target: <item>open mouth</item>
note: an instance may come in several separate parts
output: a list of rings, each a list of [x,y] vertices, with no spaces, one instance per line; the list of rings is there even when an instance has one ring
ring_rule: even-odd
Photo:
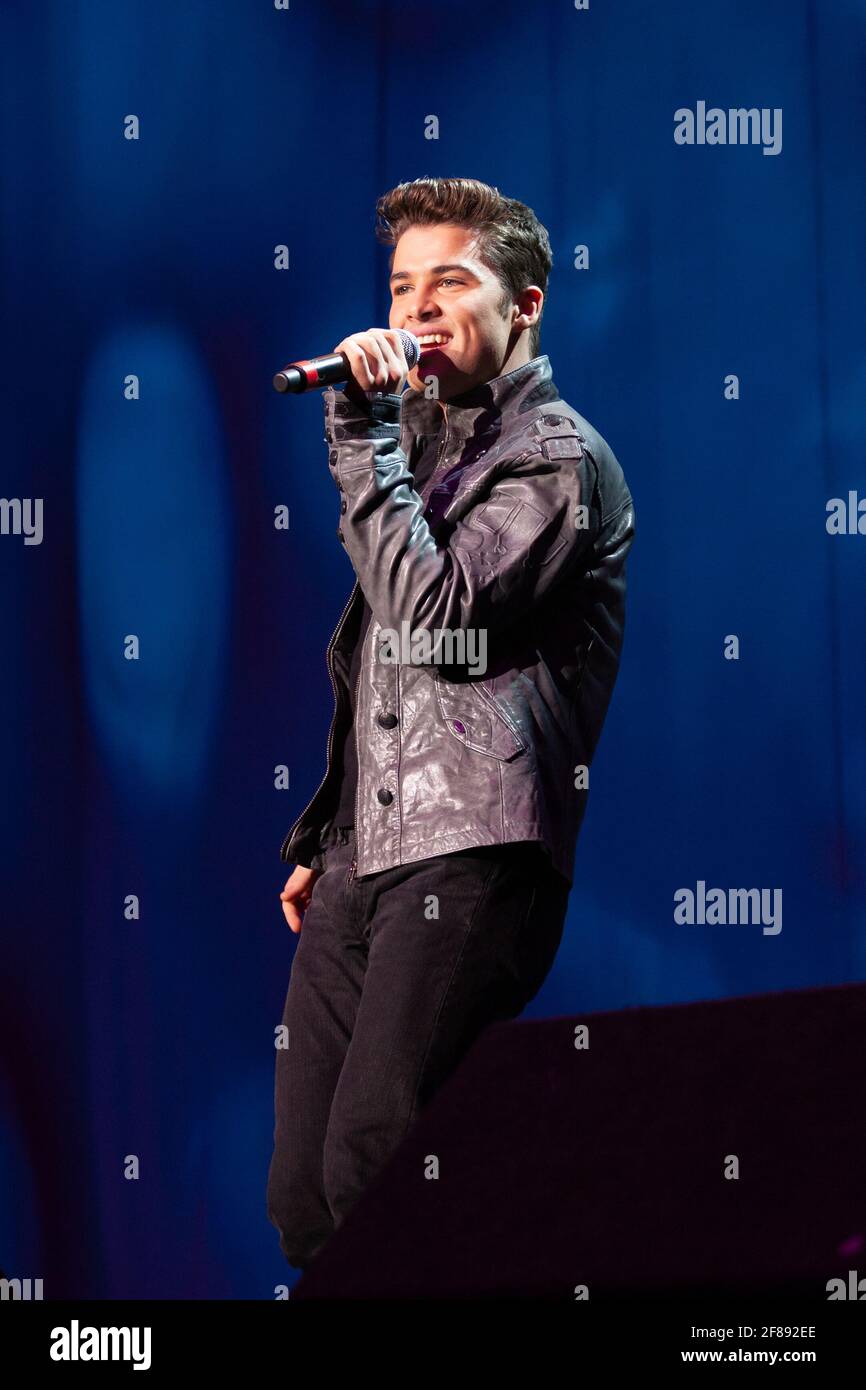
[[[437,335],[417,335],[420,346],[421,354],[442,348],[452,341],[450,335],[435,334]]]

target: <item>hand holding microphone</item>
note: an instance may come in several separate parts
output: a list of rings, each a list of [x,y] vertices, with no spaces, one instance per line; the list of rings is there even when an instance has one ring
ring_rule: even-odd
[[[396,394],[401,391],[407,376],[420,358],[420,347],[417,337],[401,329],[390,330],[372,328],[364,332],[348,336],[335,347],[333,354],[324,357],[300,360],[286,365],[273,379],[274,388],[281,392],[298,392],[347,381],[347,393],[375,390]]]
[[[407,375],[418,360],[420,349],[417,338],[402,330],[374,329],[346,337],[334,350],[347,358],[351,374],[346,390],[367,391],[376,390],[388,393],[398,393],[403,389]]]

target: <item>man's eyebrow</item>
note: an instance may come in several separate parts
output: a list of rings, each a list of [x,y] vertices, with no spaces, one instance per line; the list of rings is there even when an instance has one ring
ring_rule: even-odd
[[[470,275],[477,279],[479,278],[470,266],[460,263],[448,263],[432,267],[430,273],[435,274],[440,274],[449,270],[459,270]],[[410,273],[406,271],[402,271],[392,273],[389,279],[389,283],[399,279],[406,279],[411,278]]]

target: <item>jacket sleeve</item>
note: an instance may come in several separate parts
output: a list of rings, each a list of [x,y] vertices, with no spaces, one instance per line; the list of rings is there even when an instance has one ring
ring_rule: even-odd
[[[586,456],[548,459],[542,439],[521,439],[512,458],[505,457],[493,482],[455,525],[445,545],[438,545],[424,516],[424,508],[400,445],[400,396],[368,391],[365,403],[332,387],[325,390],[325,437],[329,447],[329,468],[342,497],[339,533],[373,614],[382,626],[397,629],[406,621],[412,630],[484,628],[490,635],[541,600],[566,570],[589,552],[598,531],[598,518],[591,506],[591,471]]]

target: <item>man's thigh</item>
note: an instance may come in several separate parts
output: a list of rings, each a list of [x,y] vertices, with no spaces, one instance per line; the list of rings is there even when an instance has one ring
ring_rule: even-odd
[[[524,843],[480,848],[423,860],[368,878],[366,912],[369,947],[366,976],[351,1041],[337,1087],[329,1127],[367,1126],[374,1139],[378,1125],[383,1153],[404,1133],[419,1107],[428,1101],[489,1022],[515,1017],[539,989],[552,964],[561,939],[570,886],[551,867],[541,846]]]
[[[327,849],[324,871],[314,884],[311,902],[304,915],[292,964],[283,1017],[288,1036],[283,1072],[301,1084],[302,1078],[314,1084],[331,1081],[333,1087],[353,1031],[366,973],[367,947],[360,922],[353,918],[346,900],[346,876],[353,848],[348,844]]]
[[[268,1206],[270,1219],[281,1229],[284,1251],[290,1259],[305,1256],[333,1229],[323,1187],[322,1158],[332,1100],[352,1034],[363,989],[367,952],[361,924],[352,918],[345,899],[347,872],[352,852],[351,844],[328,849],[323,872],[314,884],[312,899],[305,913],[295,952],[282,1018],[285,1035],[276,1051],[274,1095],[274,1147],[268,1174]]]

